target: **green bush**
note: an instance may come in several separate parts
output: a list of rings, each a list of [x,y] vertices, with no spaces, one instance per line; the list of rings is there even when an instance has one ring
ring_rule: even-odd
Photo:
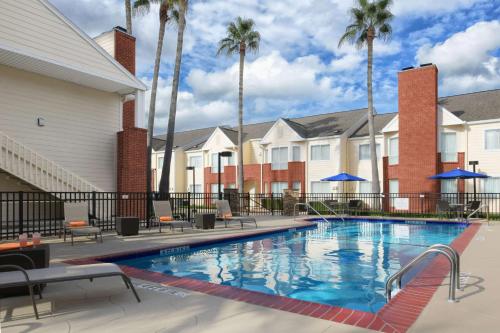
[[[268,198],[264,198],[262,199],[261,200],[261,204],[265,209],[270,210],[283,210],[283,200],[280,198],[272,198],[274,199]]]

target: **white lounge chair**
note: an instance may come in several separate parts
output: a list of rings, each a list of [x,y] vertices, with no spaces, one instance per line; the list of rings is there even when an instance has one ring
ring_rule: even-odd
[[[181,228],[181,231],[183,231],[184,227],[192,227],[192,223],[188,221],[176,220],[174,219],[170,203],[167,199],[167,201],[153,201],[154,215],[151,220],[159,226],[159,232],[161,232],[162,225],[169,226],[172,231],[174,228],[179,227]]]
[[[244,225],[249,223],[254,224],[257,229],[257,224],[255,218],[250,216],[233,216],[228,200],[216,200],[217,216],[223,219],[225,223],[225,227],[227,227],[228,222],[234,221],[240,223],[242,230]]]
[[[89,217],[88,204],[85,202],[76,202],[78,203],[64,202],[64,221],[62,222],[61,231],[64,235],[64,243],[66,240],[66,235],[69,233],[71,236],[71,244],[74,245],[74,236],[83,236],[94,235],[96,240],[99,234],[101,243],[103,241],[102,237],[102,233],[101,229],[95,226],[95,220],[90,220]]]
[[[131,290],[139,303],[140,299],[130,279],[116,264],[108,263],[101,263],[97,264],[61,266],[57,266],[48,268],[34,269],[25,269],[16,265],[0,265],[0,270],[9,269],[12,271],[0,271],[0,288],[16,287],[23,286],[28,287],[35,315],[38,320],[39,318],[33,288],[38,285],[58,282],[62,282],[87,279],[92,280],[96,278],[118,276],[122,278],[127,288]],[[7,254],[5,255],[0,255],[0,257],[7,256],[21,256],[30,258],[23,254]],[[38,288],[39,297],[42,298],[41,292],[41,288]]]

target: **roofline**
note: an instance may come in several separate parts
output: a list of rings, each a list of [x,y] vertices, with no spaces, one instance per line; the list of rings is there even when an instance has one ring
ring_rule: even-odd
[[[438,97],[438,99],[452,97],[468,95],[482,93],[488,92],[499,91],[500,89],[500,88],[495,88],[493,89],[483,90],[472,92],[464,93],[453,95],[444,96]]]
[[[47,0],[37,0],[43,5],[62,20],[65,23],[100,53],[105,57],[116,67],[133,81],[137,84],[134,88],[145,91],[149,89],[145,84],[134,75],[127,70],[115,59],[107,52],[93,39],[77,26],[68,18],[63,14],[52,4]]]

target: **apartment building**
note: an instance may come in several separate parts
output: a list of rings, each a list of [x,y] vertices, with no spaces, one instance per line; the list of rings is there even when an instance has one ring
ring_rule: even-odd
[[[62,14],[48,0],[1,0],[0,5],[0,98],[2,102],[0,109],[0,191],[53,191],[76,192],[99,191],[146,191],[146,131],[144,127],[144,95],[147,87],[135,77],[135,38],[118,27],[93,40],[77,26]]]
[[[458,167],[470,170],[469,161],[478,161],[478,170],[493,177],[480,182],[479,191],[500,193],[500,89],[438,98],[438,68],[431,64],[415,68],[407,68],[398,73],[398,112],[375,115],[375,124],[380,185],[385,193],[417,193],[456,192],[457,183],[453,181],[442,181],[428,180],[429,176]],[[252,193],[280,193],[286,188],[308,193],[371,192],[371,167],[366,109],[329,113],[246,125],[244,129],[244,191]],[[218,174],[218,152],[229,151],[233,156],[222,158],[221,173],[222,188],[235,188],[241,186],[237,182],[237,128],[221,126],[176,133],[171,176],[171,192],[193,191],[211,193],[217,192]],[[366,182],[340,184],[320,181],[321,179],[342,172],[347,172],[365,178]],[[159,180],[157,168],[161,164],[164,146],[164,136],[157,136],[155,140],[155,153],[153,157],[153,171]],[[471,183],[458,182],[459,191],[472,191]],[[192,170],[186,170],[186,166],[194,166],[194,184]]]

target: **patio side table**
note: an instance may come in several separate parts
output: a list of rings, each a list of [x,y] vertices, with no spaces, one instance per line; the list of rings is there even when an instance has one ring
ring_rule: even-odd
[[[116,220],[116,231],[118,235],[127,236],[138,235],[139,233],[139,218],[137,217],[117,217]]]
[[[195,217],[195,223],[197,228],[202,229],[214,229],[215,225],[215,214],[196,214]]]

